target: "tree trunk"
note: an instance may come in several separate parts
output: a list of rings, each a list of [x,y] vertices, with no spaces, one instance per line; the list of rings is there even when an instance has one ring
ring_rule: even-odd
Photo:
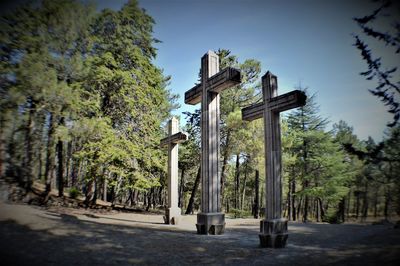
[[[139,193],[139,192],[136,188],[133,192],[132,201],[132,205],[136,206],[138,201]]]
[[[39,147],[37,156],[38,158],[38,169],[37,178],[35,179],[40,180],[41,180],[42,176],[42,156],[41,147],[40,149]]]
[[[15,140],[14,136],[15,136],[17,131],[16,128],[16,124],[12,122],[12,133],[9,140],[7,144],[7,152],[9,156],[7,162],[7,167],[4,174],[15,178],[19,181],[21,181],[20,179],[21,175],[17,175],[17,171],[18,172],[20,168],[16,163],[16,149]]]
[[[149,210],[151,206],[152,201],[152,197],[153,189],[150,189],[150,192],[147,193],[147,204],[146,211],[150,211]]]
[[[320,222],[321,221],[321,217],[320,212],[319,203],[317,199],[314,199],[313,201],[314,209],[313,207],[315,215],[314,216],[317,222]]]
[[[351,189],[350,189],[347,197],[347,201],[346,214],[347,219],[349,219],[350,215],[350,207],[351,193]]]
[[[112,207],[115,203],[115,199],[116,197],[115,194],[116,194],[115,191],[115,186],[112,186],[111,188],[111,192],[110,192]],[[115,176],[114,179],[115,181]]]
[[[345,210],[346,202],[344,196],[340,201],[338,205],[337,219],[339,223],[341,223],[345,222]]]
[[[1,115],[0,118],[0,178],[2,178],[4,176],[5,170],[4,162],[5,156],[4,157],[5,151],[5,139],[4,132],[5,124],[5,120],[3,115]]]
[[[319,210],[321,221],[325,216],[325,211],[323,205],[322,199],[321,198],[317,198]]]
[[[226,180],[226,167],[228,163],[229,155],[230,136],[231,132],[232,131],[228,130],[226,138],[225,148],[223,156],[223,161],[221,171],[221,177],[220,181],[221,185],[220,191],[221,199],[221,206],[225,206],[225,201],[224,192]]]
[[[259,203],[259,172],[257,169],[255,172],[255,194],[253,208],[253,214],[255,219],[258,219],[259,217],[259,208],[260,210]]]
[[[128,196],[126,198],[124,205],[128,205],[128,203],[130,207],[132,204],[132,193],[133,193],[132,189],[128,189]]]
[[[164,198],[164,192],[163,194],[164,190],[164,186],[161,186],[160,189],[159,193],[159,197],[160,205],[163,206],[164,206],[164,201],[165,203]]]
[[[367,217],[368,215],[368,210],[369,206],[368,201],[368,182],[366,182],[365,185],[365,190],[363,196],[363,200],[362,215],[362,219],[364,222]]]
[[[360,191],[356,191],[356,203],[355,201],[356,206],[355,208],[356,210],[355,209],[356,213],[355,217],[357,220],[359,216],[360,204]]]
[[[155,189],[153,186],[152,191],[152,201],[153,209],[155,209],[157,205],[156,202],[156,196]]]
[[[61,139],[59,139],[57,145],[57,153],[58,165],[57,172],[58,188],[59,192],[58,196],[61,197],[63,197],[64,186],[63,173],[63,143]]]
[[[189,214],[193,213],[193,206],[196,193],[196,190],[197,192],[201,177],[201,167],[199,167],[196,177],[195,181],[191,194],[187,208],[185,214]]]
[[[184,192],[184,183],[185,179],[184,181],[185,168],[183,166],[181,172],[181,177],[179,189],[178,208],[182,208],[183,204],[183,200]]]
[[[236,154],[236,159],[235,176],[235,197],[234,208],[237,209],[239,208],[239,195],[240,177],[240,171],[239,173],[240,167],[239,154]]]
[[[309,181],[304,179],[307,176],[308,172],[308,144],[306,140],[307,139],[303,139],[302,147],[303,151],[303,163],[304,161],[303,168],[303,174],[302,172],[303,182],[303,190],[307,189],[309,186]],[[309,199],[309,196],[306,194],[304,199],[303,212],[303,222],[307,222],[308,220]],[[306,130],[305,123],[303,119],[302,121],[302,131],[305,132]],[[304,115],[303,110],[303,108],[301,111],[303,116]]]
[[[390,192],[388,188],[385,188],[385,197],[384,212],[385,220],[389,220],[389,208],[391,200],[391,197]]]
[[[107,179],[108,178],[104,177],[103,186],[103,201],[107,202],[107,193],[108,187],[107,185],[108,181],[107,183]]]
[[[92,190],[93,180],[91,180],[86,184],[85,191],[85,199],[84,203],[86,208],[90,207],[89,206],[90,201],[92,194]]]
[[[289,177],[288,185],[287,200],[287,217],[289,221],[291,221],[292,205],[292,200],[291,183],[291,178]]]
[[[291,206],[292,213],[290,214],[288,214],[292,216],[292,220],[295,221],[296,221],[296,189],[296,182],[294,174],[291,181],[291,195],[292,197],[291,201],[292,207]]]
[[[377,208],[378,204],[378,189],[375,189],[374,204],[374,217],[376,218],[378,214]]]
[[[303,210],[303,222],[307,222],[308,221],[308,217],[309,201],[309,196],[306,194],[305,196]],[[309,188],[308,187],[308,181],[305,181],[304,184],[303,189]]]
[[[242,193],[240,209],[243,210],[245,206],[245,195],[247,179],[247,163],[246,161],[245,169],[245,173],[243,183]]]
[[[396,211],[397,215],[399,215],[400,217],[400,195],[399,197],[400,193],[400,184],[399,180],[397,180],[396,185],[396,192],[398,196],[396,198]]]
[[[32,179],[33,149],[33,135],[34,123],[35,103],[30,95],[27,100],[29,105],[29,112],[28,119],[26,127],[25,136],[25,153],[24,168],[23,166],[24,172],[24,186],[27,192],[31,190],[32,183],[33,181]]]
[[[54,126],[53,115],[50,111],[49,116],[49,127],[47,133],[47,140],[45,170],[45,178],[46,188],[45,193],[47,196],[51,189],[51,182],[52,178],[51,176],[52,170],[54,167],[53,148],[54,150],[53,144]]]
[[[67,149],[65,161],[65,167],[66,171],[65,176],[66,177],[65,184],[68,186],[66,187],[71,187],[72,185],[72,147],[73,149],[72,141],[68,141],[67,144]]]
[[[299,219],[300,221],[300,218],[302,207],[303,198],[301,197],[299,201],[298,200],[297,211],[296,215],[298,221]]]
[[[265,196],[264,191],[266,186],[265,185],[265,181],[261,187],[260,198],[259,204],[260,206],[259,211],[260,209],[260,214],[258,215],[265,217]]]
[[[93,183],[94,190],[92,200],[91,199],[91,204],[92,206],[96,206],[96,202],[98,193],[98,184],[97,179],[98,179],[95,175]]]

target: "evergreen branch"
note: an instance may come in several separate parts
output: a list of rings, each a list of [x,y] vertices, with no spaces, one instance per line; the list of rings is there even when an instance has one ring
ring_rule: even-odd
[[[358,24],[365,25],[366,23],[374,21],[381,10],[390,6],[391,5],[391,1],[385,1],[378,9],[374,10],[372,14],[370,15],[365,16],[361,18],[354,18],[352,19],[358,23]]]
[[[365,34],[381,41],[385,42],[386,45],[397,47],[396,52],[397,53],[399,53],[400,49],[400,43],[398,38],[395,38],[391,36],[391,35],[387,33],[383,33],[376,31],[373,29],[369,27],[365,26],[361,26],[362,29]]]
[[[400,90],[399,86],[392,82],[389,78],[392,78],[392,74],[396,72],[397,68],[395,67],[389,70],[385,71],[381,70],[381,58],[373,59],[371,51],[365,43],[356,35],[354,35],[355,41],[354,45],[357,49],[361,51],[362,60],[366,61],[368,66],[368,70],[359,74],[365,76],[367,80],[378,79],[378,85],[375,89],[369,90],[372,94],[380,99],[385,105],[389,107],[389,112],[393,114],[393,121],[387,125],[390,127],[394,127],[398,122],[400,117],[400,104],[396,100],[394,95],[396,92],[400,94]]]
[[[366,152],[359,149],[355,147],[350,143],[346,143],[342,144],[344,149],[349,153],[356,156],[361,160],[371,161],[375,162],[377,161],[381,161],[385,160],[385,158],[381,156],[380,157],[382,151],[385,147],[385,146],[384,142],[381,142],[374,147],[374,148],[369,151]]]

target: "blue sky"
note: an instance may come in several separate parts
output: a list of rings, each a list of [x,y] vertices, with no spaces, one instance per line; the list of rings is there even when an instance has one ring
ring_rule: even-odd
[[[361,60],[359,52],[352,46],[353,40],[351,33],[358,32],[358,27],[351,19],[356,16],[360,17],[370,13],[376,5],[368,1],[259,1],[253,0],[185,1],[141,0],[140,5],[155,19],[154,36],[162,41],[157,47],[158,55],[155,63],[164,70],[164,74],[173,76],[169,88],[175,93],[179,94],[181,107],[175,114],[179,115],[186,110],[192,111],[200,106],[184,105],[184,92],[192,87],[197,80],[201,56],[208,50],[216,50],[220,48],[227,48],[242,61],[251,58],[261,61],[263,74],[268,70],[277,75],[279,84],[279,93],[284,93],[299,85],[308,87],[311,93],[317,93],[317,101],[320,106],[321,115],[334,123],[342,119],[352,126],[356,134],[362,139],[372,136],[376,141],[382,138],[386,123],[391,119],[384,107],[378,99],[370,94],[367,89],[375,87],[375,83],[366,81],[358,73],[366,70],[366,65]],[[99,1],[100,6],[109,5],[108,1]],[[387,62],[393,66],[396,62],[392,60]],[[382,54],[384,50],[376,49]],[[118,0],[112,2],[117,5]]]
[[[263,74],[268,70],[277,75],[280,94],[290,91],[300,84],[304,87],[308,87],[311,93],[316,93],[321,115],[334,123],[344,119],[352,127],[361,140],[371,136],[377,141],[381,140],[387,123],[391,118],[382,103],[367,91],[377,84],[365,80],[359,73],[366,70],[366,65],[361,59],[359,51],[352,45],[354,40],[351,34],[359,32],[357,25],[352,21],[352,17],[361,17],[370,13],[377,6],[369,0],[335,0],[225,0],[139,0],[140,5],[155,19],[154,37],[163,42],[156,45],[158,49],[158,56],[155,60],[155,64],[164,70],[164,74],[172,77],[169,89],[174,93],[180,95],[180,108],[173,114],[180,115],[185,111],[192,111],[200,106],[184,105],[184,92],[192,87],[197,80],[201,56],[209,50],[216,50],[220,48],[226,48],[239,57],[239,61],[252,58],[261,61]],[[398,66],[399,57],[395,57],[383,47],[373,46],[376,54],[383,57],[383,64],[390,66]],[[126,0],[95,0],[99,9],[108,8],[119,10]]]

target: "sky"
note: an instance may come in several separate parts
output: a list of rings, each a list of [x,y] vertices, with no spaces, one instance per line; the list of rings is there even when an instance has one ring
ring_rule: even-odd
[[[262,67],[261,75],[269,71],[278,76],[278,94],[291,91],[300,85],[307,88],[311,94],[316,94],[316,100],[320,107],[320,115],[330,120],[332,124],[344,120],[349,124],[360,139],[366,139],[371,135],[377,142],[382,139],[384,130],[391,117],[382,103],[367,90],[376,87],[376,82],[367,81],[358,73],[367,70],[367,65],[362,61],[360,53],[353,45],[354,41],[352,33],[359,33],[359,28],[351,18],[368,15],[377,7],[376,3],[366,0],[279,0],[139,0],[139,4],[155,20],[154,37],[162,41],[155,45],[158,50],[158,55],[154,62],[167,75],[171,76],[171,81],[168,87],[172,93],[180,95],[179,103],[181,107],[173,113],[181,118],[181,124],[185,123],[183,111],[193,111],[201,106],[185,105],[183,94],[197,83],[201,57],[209,50],[228,49],[242,62],[248,59],[260,60]],[[387,47],[373,46],[375,54],[383,57],[383,63],[389,67],[398,65],[399,59],[388,52]],[[99,10],[106,8],[117,10],[128,0],[95,0]]]
[[[155,61],[156,65],[163,69],[165,75],[170,75],[172,79],[169,88],[172,92],[180,95],[180,107],[174,114],[181,115],[183,111],[192,111],[200,106],[184,105],[184,93],[197,82],[201,56],[209,50],[228,49],[242,61],[252,58],[259,60],[262,66],[261,76],[268,70],[278,76],[278,91],[281,95],[299,86],[308,87],[310,93],[316,93],[321,116],[330,119],[331,125],[342,119],[354,127],[354,131],[362,140],[371,136],[377,141],[381,140],[387,123],[391,118],[382,103],[367,90],[375,87],[376,83],[367,80],[358,74],[368,68],[361,58],[359,51],[353,46],[354,40],[352,33],[359,32],[358,26],[352,21],[352,17],[363,17],[376,8],[376,4],[366,1],[302,1],[212,0],[193,1],[175,0],[142,0],[138,3],[155,19],[154,37],[163,41],[155,46],[158,48],[158,56]],[[99,6],[109,6],[109,1],[99,1]],[[389,65],[396,65],[391,56],[387,56]],[[376,49],[379,53],[384,54],[385,50]]]

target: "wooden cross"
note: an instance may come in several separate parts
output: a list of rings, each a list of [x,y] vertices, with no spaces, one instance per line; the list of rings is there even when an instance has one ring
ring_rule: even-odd
[[[297,90],[278,96],[277,87],[277,77],[272,74],[268,71],[262,78],[263,102],[242,109],[242,120],[251,121],[263,117],[264,119],[264,132],[265,140],[264,144],[265,152],[266,190],[266,213],[265,220],[261,222],[261,231],[260,238],[262,246],[268,246],[277,247],[285,245],[287,237],[287,224],[282,217],[282,167],[281,144],[280,119],[280,112],[305,105],[306,100],[306,96],[304,92]],[[279,239],[278,235],[286,239]]]
[[[183,142],[187,140],[187,134],[179,131],[179,121],[175,117],[171,117],[173,118],[168,122],[168,136],[160,141],[161,146],[168,146],[168,209],[166,210],[165,223],[170,224],[177,224],[181,213],[180,208],[178,208],[178,144]]]
[[[223,228],[221,228],[221,224],[225,225],[224,218],[224,214],[221,214],[220,197],[219,155],[219,113],[219,93],[225,89],[241,83],[240,72],[233,68],[229,67],[219,72],[219,60],[218,55],[209,50],[201,59],[201,83],[195,86],[185,93],[185,103],[194,105],[201,102],[201,147],[202,151],[201,164],[202,194],[201,209],[202,213],[198,214],[197,219],[197,229],[199,234],[218,234],[223,232]]]

